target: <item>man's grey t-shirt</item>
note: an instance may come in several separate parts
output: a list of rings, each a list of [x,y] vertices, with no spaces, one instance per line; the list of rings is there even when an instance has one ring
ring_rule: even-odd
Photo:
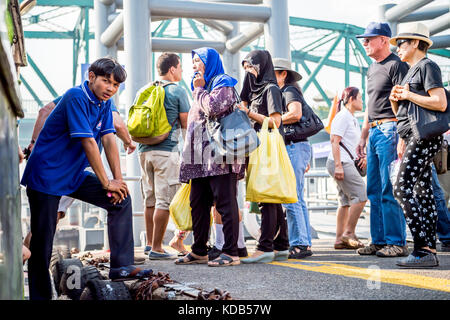
[[[399,84],[408,71],[409,68],[407,64],[401,61],[397,55],[391,53],[387,58],[380,62],[373,62],[368,69],[367,77],[368,107],[369,122],[387,118],[395,118],[389,99],[390,93],[394,85]]]
[[[153,145],[139,144],[138,148],[138,152],[144,152],[154,150],[167,151],[171,152],[174,151],[178,151],[176,147],[178,143],[180,123],[177,119],[179,118],[179,113],[189,113],[190,106],[187,93],[182,87],[176,84],[169,84],[164,87],[165,91],[164,105],[168,122],[173,126],[169,134],[168,138],[159,144]],[[162,81],[164,83],[168,81]],[[177,134],[173,133],[177,131]]]

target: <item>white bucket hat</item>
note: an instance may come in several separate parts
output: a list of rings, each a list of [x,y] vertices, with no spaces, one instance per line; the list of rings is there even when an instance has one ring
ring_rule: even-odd
[[[288,72],[291,72],[294,77],[294,79],[296,82],[301,80],[302,78],[302,76],[297,72],[291,68],[291,61],[287,60],[289,59],[279,58],[273,58],[272,60],[275,72],[276,71],[282,71],[284,70]]]
[[[394,37],[390,39],[390,45],[396,46],[397,39],[414,39],[421,40],[427,43],[431,48],[433,41],[429,37],[430,35],[428,27],[422,23],[416,22],[400,24],[398,34]]]

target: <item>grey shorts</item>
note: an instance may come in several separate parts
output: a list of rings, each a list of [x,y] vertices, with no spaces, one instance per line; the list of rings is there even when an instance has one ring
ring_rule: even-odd
[[[344,179],[340,180],[334,179],[337,185],[338,193],[338,198],[340,206],[351,206],[351,205],[366,201],[368,200],[367,195],[366,189],[366,185],[362,177],[361,177],[353,163],[343,162],[344,175]],[[328,171],[330,175],[334,178],[335,165],[334,162],[328,159],[326,165]]]

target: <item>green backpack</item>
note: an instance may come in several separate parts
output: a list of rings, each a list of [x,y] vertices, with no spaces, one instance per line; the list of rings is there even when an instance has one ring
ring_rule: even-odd
[[[165,140],[168,136],[173,126],[168,121],[164,105],[165,92],[164,87],[173,83],[163,83],[159,81],[155,81],[144,87],[137,93],[135,101],[129,110],[127,125],[129,133],[133,137],[147,137],[154,138],[151,144],[158,144]]]

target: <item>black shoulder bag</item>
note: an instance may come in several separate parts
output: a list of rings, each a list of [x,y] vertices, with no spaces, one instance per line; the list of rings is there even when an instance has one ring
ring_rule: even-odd
[[[409,102],[408,109],[408,117],[414,138],[417,140],[429,139],[441,135],[450,129],[450,92],[444,88],[447,100],[447,106],[446,111],[443,112],[430,110],[422,107],[412,102]],[[411,70],[411,75],[405,83],[409,83],[410,91],[420,95],[426,96],[428,95],[425,90],[417,91],[418,90],[412,91],[411,81],[412,79],[426,59],[423,59],[415,65],[413,72]]]
[[[284,128],[285,138],[286,142],[296,142],[301,140],[305,140],[309,137],[314,135],[324,128],[323,122],[321,120],[314,112],[310,106],[303,99],[302,108],[302,116],[299,121],[291,124],[284,124]],[[284,107],[287,109],[287,106]]]
[[[342,142],[339,143],[349,155],[352,160],[353,161],[356,168],[358,172],[362,177],[366,176],[366,168],[362,168],[358,165],[359,159],[354,159],[354,158],[351,153],[347,148]]]

